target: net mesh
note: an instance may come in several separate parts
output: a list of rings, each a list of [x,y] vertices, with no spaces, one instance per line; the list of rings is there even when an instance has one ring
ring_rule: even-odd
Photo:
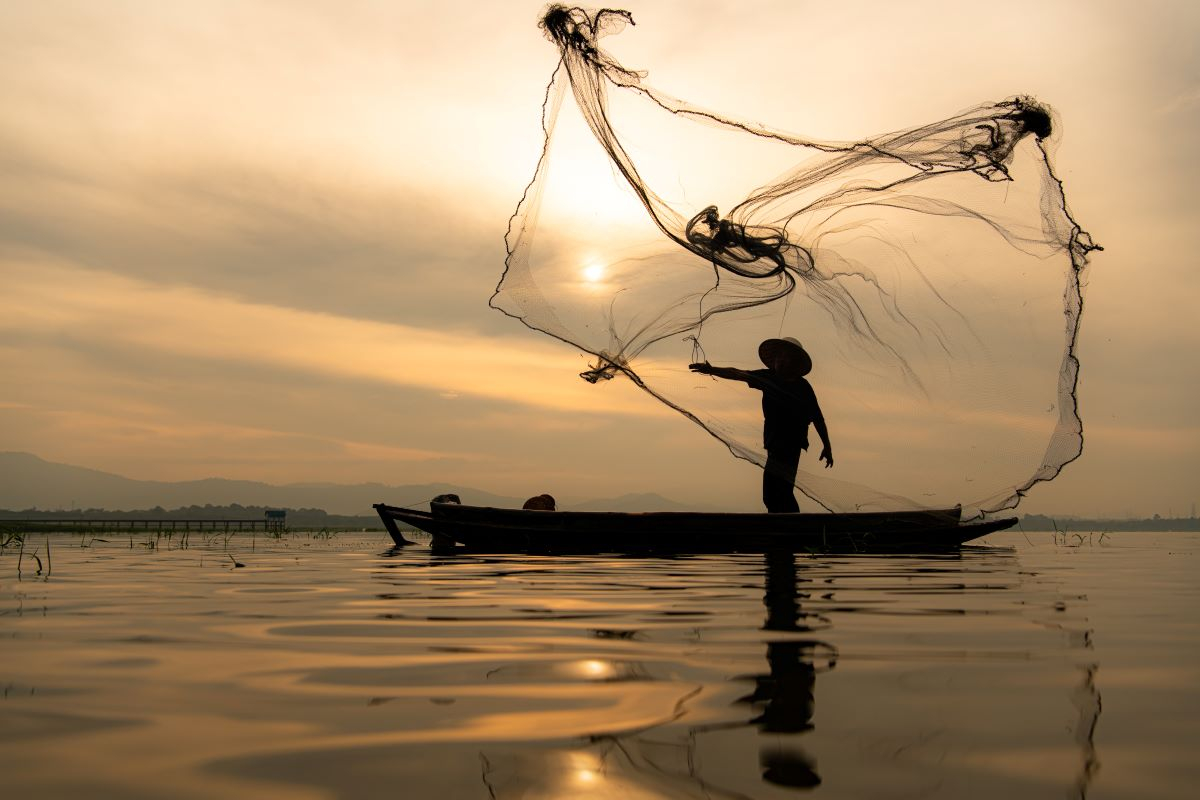
[[[491,302],[495,308],[596,357],[582,377],[594,383],[621,375],[702,427],[737,456],[762,466],[766,461],[758,396],[744,384],[690,372],[694,361],[756,370],[758,342],[783,335],[800,340],[814,361],[811,375],[837,455],[836,469],[822,472],[811,455],[802,460],[795,486],[817,507],[833,511],[891,510],[962,505],[967,516],[1010,508],[1036,483],[1051,479],[1083,450],[1076,390],[1079,365],[1075,352],[1088,252],[1099,248],[1072,218],[1046,148],[1054,124],[1050,109],[1027,96],[983,104],[937,122],[847,143],[810,139],[717,114],[662,93],[599,47],[600,39],[634,22],[629,12],[552,6],[540,24],[562,53],[543,102],[544,150],[509,225],[505,270]]]

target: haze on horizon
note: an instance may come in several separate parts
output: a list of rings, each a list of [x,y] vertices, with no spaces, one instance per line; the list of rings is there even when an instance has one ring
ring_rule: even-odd
[[[539,105],[557,54],[535,25],[543,4],[512,2],[462,10],[432,3],[54,2],[0,6],[0,174],[0,370],[0,448],[144,479],[181,480],[215,476],[272,482],[459,483],[509,495],[609,496],[649,490],[678,500],[757,508],[758,473],[694,426],[620,380],[593,387],[575,377],[587,359],[561,344],[538,337],[486,306],[504,260],[503,232],[541,148]],[[1200,265],[1191,238],[1199,214],[1193,145],[1200,137],[1200,10],[1178,3],[1016,2],[986,23],[943,2],[875,3],[843,9],[783,2],[750,3],[733,17],[722,2],[628,2],[637,24],[612,43],[625,63],[648,70],[655,86],[701,105],[823,138],[852,139],[948,115],[979,102],[1027,92],[1050,104],[1060,117],[1054,157],[1075,215],[1105,248],[1090,267],[1080,346],[1085,453],[1052,484],[1038,486],[1018,511],[1113,516],[1185,510],[1200,497],[1200,420],[1197,415]]]

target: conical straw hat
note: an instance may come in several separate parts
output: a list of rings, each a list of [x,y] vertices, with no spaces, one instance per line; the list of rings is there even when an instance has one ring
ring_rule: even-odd
[[[797,377],[806,375],[812,370],[812,360],[799,341],[791,337],[766,339],[759,346],[758,352],[760,359],[766,366],[771,367],[779,354],[786,354],[791,357]]]

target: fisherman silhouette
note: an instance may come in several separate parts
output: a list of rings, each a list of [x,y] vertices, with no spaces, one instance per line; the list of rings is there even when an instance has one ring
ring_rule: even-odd
[[[741,675],[738,679],[754,679],[754,691],[736,701],[757,707],[759,714],[749,721],[766,734],[803,734],[813,729],[816,677],[819,672],[834,669],[839,651],[831,644],[814,638],[798,638],[796,634],[810,634],[829,623],[822,615],[802,610],[800,600],[809,596],[800,592],[795,553],[775,551],[765,554],[765,584],[764,603],[768,613],[761,630],[784,633],[784,637],[766,642],[769,674]],[[815,761],[792,738],[784,736],[759,749],[763,779],[769,783],[796,788],[814,788],[822,783]]]
[[[763,392],[762,406],[764,418],[763,444],[768,454],[763,477],[763,501],[769,513],[794,513],[800,510],[794,495],[795,479],[801,452],[809,447],[808,430],[810,424],[814,427],[823,444],[819,459],[826,462],[826,469],[834,465],[827,428],[814,391],[805,377],[812,369],[812,359],[797,340],[789,338],[767,339],[760,344],[757,354],[767,368],[754,370],[714,366],[706,362],[689,364],[692,371],[724,379],[741,381]]]

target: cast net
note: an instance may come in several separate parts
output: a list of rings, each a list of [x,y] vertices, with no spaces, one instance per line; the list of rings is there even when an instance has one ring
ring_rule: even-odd
[[[692,361],[756,370],[758,342],[784,336],[800,340],[815,362],[810,377],[828,424],[837,466],[827,472],[808,454],[795,482],[814,510],[885,510],[962,505],[967,516],[1014,507],[1031,487],[1054,476],[1083,449],[1076,393],[1079,366],[1075,350],[1088,252],[1098,248],[1073,220],[1046,151],[1053,121],[1048,108],[1025,96],[980,105],[943,120],[854,142],[821,141],[774,130],[693,106],[659,91],[600,47],[599,39],[632,23],[629,12],[552,6],[540,24],[562,54],[543,103],[544,151],[509,225],[505,270],[491,302],[495,308],[596,358],[582,377],[593,383],[621,375],[701,426],[738,457],[764,465],[760,395],[741,383],[689,372]]]

